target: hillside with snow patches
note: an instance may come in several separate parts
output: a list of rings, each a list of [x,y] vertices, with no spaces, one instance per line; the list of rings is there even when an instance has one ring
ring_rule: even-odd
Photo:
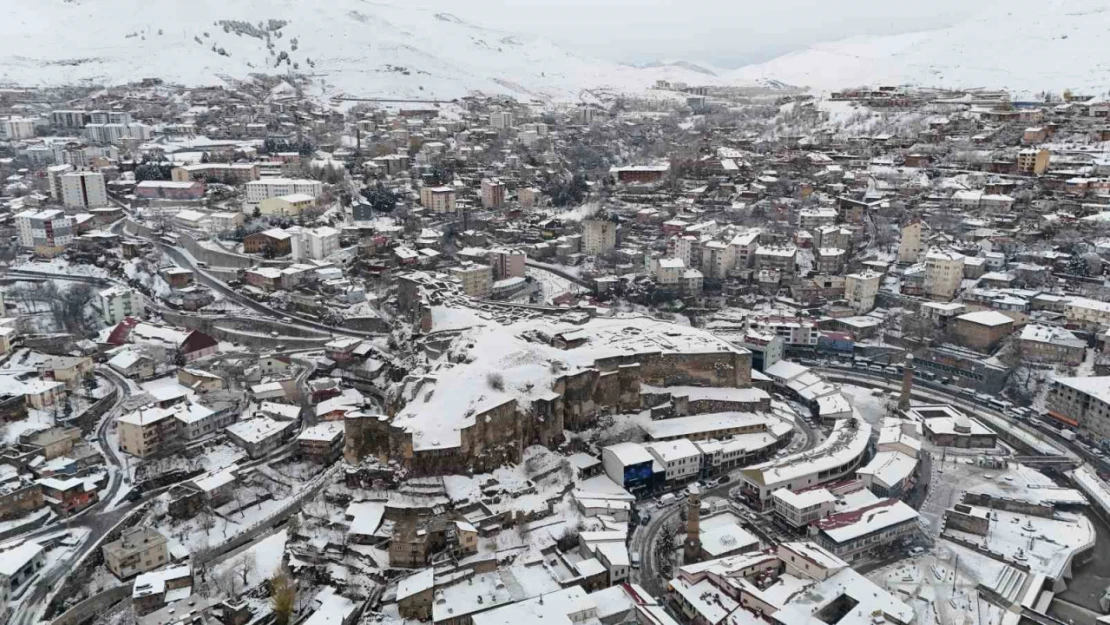
[[[242,78],[254,72],[279,73],[294,71],[312,76],[325,92],[363,97],[456,98],[476,91],[527,98],[578,99],[581,90],[605,87],[621,90],[640,90],[663,78],[703,83],[714,77],[679,64],[640,68],[580,57],[545,40],[482,28],[451,15],[401,5],[363,0],[192,0],[188,2],[154,2],[139,0],[9,0],[0,23],[0,84],[34,86],[82,83],[115,84],[153,77],[188,85],[222,84],[224,77]]]
[[[1017,0],[999,3],[987,0],[977,16],[943,29],[887,36],[859,37],[815,46],[729,73],[728,78],[743,81],[772,79],[817,90],[830,90],[878,83],[967,88],[1004,88],[1023,93],[1070,90],[1104,94],[1110,87],[1110,57],[1107,53],[1107,36],[1110,32],[1110,4],[1103,0]]]

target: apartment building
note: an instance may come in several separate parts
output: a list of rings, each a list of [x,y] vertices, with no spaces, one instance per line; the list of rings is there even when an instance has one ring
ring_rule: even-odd
[[[420,200],[422,206],[437,214],[454,213],[456,210],[456,193],[454,187],[444,186],[437,187],[423,187],[420,191]]]
[[[153,137],[153,127],[139,123],[89,123],[84,128],[85,134],[89,141],[100,144],[115,144],[125,140],[148,141]]]
[[[300,260],[309,259],[322,260],[340,250],[339,231],[329,226],[322,226],[315,228],[303,228],[294,226],[285,231],[291,235],[291,253],[294,260]]]
[[[495,111],[490,114],[490,127],[497,130],[509,129],[513,127],[514,120],[512,112],[507,111]]]
[[[954,298],[960,287],[963,279],[965,256],[957,252],[933,248],[928,251],[925,258],[925,268],[924,287],[925,293],[929,298],[945,301],[950,301]]]
[[[1091,434],[1097,438],[1110,439],[1110,375],[1097,377],[1074,377],[1056,378],[1052,380],[1045,402],[1046,412],[1048,416],[1066,425]]]
[[[16,224],[20,245],[26,248],[30,248],[40,255],[51,256],[59,252],[73,241],[76,233],[74,220],[56,208],[38,211],[30,210],[16,214]]]
[[[1051,154],[1049,150],[1045,149],[1028,148],[1020,151],[1017,157],[1017,164],[1019,171],[1026,174],[1040,176],[1046,173],[1049,167]]]
[[[100,172],[84,171],[72,171],[61,175],[62,203],[69,208],[87,209],[108,206],[108,201],[104,176]]]
[[[923,232],[925,228],[923,222],[916,220],[902,227],[898,253],[898,262],[911,264],[918,262],[923,251]]]
[[[832,515],[816,523],[817,530],[816,541],[819,545],[843,560],[850,562],[864,558],[918,531],[918,513],[902,501],[894,499],[886,499],[868,506]]]
[[[470,263],[448,269],[450,274],[461,282],[463,291],[467,296],[478,299],[484,299],[489,297],[493,283],[491,267],[485,265]]]
[[[103,545],[102,550],[106,567],[121,580],[162,567],[169,562],[168,542],[165,536],[151,528],[143,526],[124,529],[120,539]]]
[[[481,180],[481,199],[483,208],[489,209],[502,207],[505,202],[507,186],[499,178],[485,178]]]
[[[260,179],[260,169],[258,163],[203,163],[176,167],[171,170],[171,181],[186,182],[200,180],[207,182],[218,182],[232,185],[249,183]]]
[[[760,246],[755,253],[755,270],[775,270],[786,276],[791,276],[795,273],[797,248],[793,246]]]
[[[963,314],[953,319],[950,327],[958,343],[963,346],[980,351],[990,351],[1012,332],[1014,325],[1013,319],[1005,314],[994,310],[984,310]]]
[[[257,206],[260,214],[268,216],[279,216],[294,217],[299,215],[304,211],[316,206],[316,199],[312,196],[303,192],[263,199]]]
[[[834,512],[837,499],[830,491],[824,488],[815,488],[798,493],[785,489],[780,489],[772,493],[771,500],[771,508],[774,513],[789,526],[799,530],[828,516]]]
[[[617,223],[606,219],[587,219],[582,222],[582,231],[583,235],[582,250],[584,254],[596,256],[604,254],[616,248],[617,240]]]
[[[175,418],[177,411],[176,407],[147,406],[125,414],[117,418],[119,448],[126,453],[140,458],[150,456],[176,448],[182,442],[179,436],[179,421]]]
[[[665,479],[668,486],[682,484],[697,478],[701,468],[702,453],[694,443],[687,439],[678,439],[669,441],[645,443],[644,447],[665,471]]]
[[[523,278],[526,274],[526,263],[527,257],[524,251],[517,250],[495,249],[488,252],[487,256],[495,281],[515,277]]]
[[[38,543],[28,540],[17,546],[0,552],[0,616],[2,616],[10,598],[22,591],[24,586],[40,571],[46,566],[46,553],[44,548]]]
[[[1084,298],[1073,298],[1065,305],[1064,312],[1068,325],[1089,331],[1098,332],[1110,327],[1110,302],[1106,302]]]
[[[75,170],[73,164],[60,164],[48,167],[46,171],[50,196],[55,202],[63,202],[63,195],[62,176]]]
[[[89,121],[89,112],[84,110],[55,110],[50,112],[50,121],[51,125],[57,128],[70,128],[68,129],[83,128]]]
[[[16,117],[9,117],[4,119],[0,120],[0,140],[13,141],[19,141],[35,137],[35,119]]]
[[[245,203],[253,208],[268,199],[294,195],[307,195],[314,199],[319,198],[323,192],[323,185],[320,181],[308,179],[274,178],[267,178],[248,182],[244,185],[245,193]]]
[[[798,224],[800,229],[811,231],[823,226],[835,224],[839,215],[837,209],[827,208],[812,208],[800,210],[798,216]]]
[[[142,293],[134,289],[118,286],[97,292],[97,307],[105,324],[114,325],[122,322],[125,318],[142,316],[144,309],[144,299]]]
[[[1063,364],[1071,366],[1077,366],[1083,362],[1088,344],[1069,330],[1059,327],[1035,324],[1028,324],[1022,330],[1017,341],[1017,346],[1023,359],[1029,361],[1042,363]]]
[[[845,278],[845,297],[853,311],[861,315],[866,314],[874,309],[876,297],[878,293],[882,278],[882,274],[868,270],[861,273],[848,274]]]
[[[793,317],[777,316],[757,316],[749,319],[749,329],[763,333],[775,335],[782,338],[786,346],[805,347],[815,347],[818,341],[819,329],[816,323],[811,320]]]

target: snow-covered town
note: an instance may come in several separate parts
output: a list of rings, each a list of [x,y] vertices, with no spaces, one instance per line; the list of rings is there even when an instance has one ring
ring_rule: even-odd
[[[239,20],[237,0],[225,10],[207,6],[181,23],[187,46],[214,58],[158,73],[153,57],[124,65],[111,45],[85,59],[57,60],[16,36],[0,52],[0,178],[0,624],[17,625],[1087,625],[1110,623],[1110,89],[1077,79],[1067,89],[1034,70],[995,84],[978,71],[893,76],[894,61],[837,70],[811,85],[791,83],[823,48],[729,75],[689,63],[609,66],[481,28],[452,15],[362,4],[342,18],[386,32],[437,22],[411,41],[437,37],[474,73],[479,56],[499,78],[440,75],[438,70],[331,59],[320,47],[355,50],[351,23],[306,33],[277,9]],[[46,1],[11,17],[78,20],[91,3]],[[164,30],[146,24],[117,45],[152,53]],[[1058,5],[1039,10],[1071,24]],[[124,19],[97,13],[89,25]]]

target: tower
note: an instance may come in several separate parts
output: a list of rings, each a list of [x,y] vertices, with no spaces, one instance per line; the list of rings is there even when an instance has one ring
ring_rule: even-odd
[[[901,392],[899,399],[898,408],[901,412],[907,410],[910,406],[910,397],[913,384],[914,358],[913,354],[907,354],[905,361]]]
[[[687,534],[684,543],[684,564],[690,564],[700,561],[701,548],[700,531],[700,491],[696,483],[689,487],[690,492],[687,502]]]

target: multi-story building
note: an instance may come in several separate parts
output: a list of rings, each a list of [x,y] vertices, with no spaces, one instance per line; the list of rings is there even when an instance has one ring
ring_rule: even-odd
[[[1023,173],[1038,176],[1043,175],[1048,169],[1050,162],[1050,151],[1046,149],[1027,148],[1020,151],[1017,157],[1017,165],[1019,170]]]
[[[463,291],[467,296],[479,299],[484,299],[489,297],[492,285],[492,271],[489,266],[471,263],[458,267],[454,267],[449,270],[450,274],[461,282]]]
[[[1022,330],[1017,341],[1017,346],[1023,359],[1034,362],[1058,364],[1077,366],[1083,362],[1085,356],[1087,343],[1065,328],[1035,324],[1028,324]]]
[[[66,129],[83,128],[89,121],[89,112],[84,110],[55,110],[50,113],[50,121],[52,126],[61,129]]]
[[[761,233],[760,229],[752,229],[734,237],[729,243],[729,248],[733,250],[732,255],[734,259],[734,267],[738,269],[748,269],[754,266],[756,252],[759,247],[759,241]]]
[[[218,182],[226,184],[242,184],[259,180],[260,174],[258,163],[203,163],[176,167],[171,170],[171,180],[177,182],[186,182],[200,180],[207,182]]]
[[[925,294],[931,298],[946,301],[952,300],[959,289],[963,279],[965,256],[957,252],[933,248],[928,251],[925,258],[926,265],[925,269],[924,286]]]
[[[319,198],[323,192],[323,185],[320,181],[308,179],[274,178],[267,178],[248,182],[244,185],[245,191],[245,203],[252,207],[260,204],[267,199],[293,195],[307,195],[314,199]]]
[[[817,522],[817,543],[838,557],[849,562],[863,558],[917,531],[918,512],[903,502],[895,499],[887,499],[864,507],[836,514]]]
[[[858,314],[865,314],[874,309],[876,298],[882,278],[881,274],[868,270],[861,273],[848,274],[845,278],[845,296],[850,307]]]
[[[785,342],[783,338],[775,334],[762,332],[749,328],[739,339],[733,341],[738,345],[747,349],[752,353],[752,368],[761,371],[772,366],[783,358],[785,347]]]
[[[1098,332],[1110,327],[1110,302],[1106,302],[1084,298],[1072,298],[1065,306],[1064,311],[1067,322],[1069,326],[1089,331]]]
[[[760,246],[755,253],[755,270],[775,270],[786,276],[793,276],[795,272],[797,248],[793,246]]]
[[[646,443],[644,447],[664,469],[667,486],[683,484],[697,478],[699,474],[701,466],[702,453],[694,443],[687,439],[679,439],[669,441]]]
[[[682,259],[676,258],[662,258],[657,261],[655,269],[655,277],[658,284],[663,287],[676,289],[680,288],[680,282],[686,270],[686,266]]]
[[[6,608],[11,597],[20,593],[25,585],[40,571],[46,566],[45,550],[40,544],[33,541],[28,540],[15,547],[0,552],[0,608]],[[0,615],[4,615],[4,610],[0,609]]]
[[[162,567],[169,562],[168,540],[156,530],[143,526],[124,529],[120,539],[103,545],[102,549],[106,568],[121,579],[127,579],[139,574]]]
[[[814,347],[818,344],[819,329],[816,323],[812,320],[794,317],[778,316],[756,316],[749,319],[749,329],[778,336],[782,338],[787,346],[802,347]]]
[[[796,493],[786,489],[780,489],[772,493],[771,502],[771,508],[774,513],[787,524],[796,529],[803,528],[824,518],[833,513],[837,499],[830,491],[824,488],[816,488]]]
[[[524,251],[517,250],[495,249],[488,252],[487,257],[492,271],[494,281],[515,277],[525,278],[527,257]]]
[[[33,249],[37,254],[51,256],[59,252],[73,240],[75,235],[75,227],[73,218],[65,215],[61,210],[52,209],[37,211],[29,210],[16,214],[16,225],[21,246]]]
[[[294,260],[310,259],[323,260],[340,249],[339,231],[329,226],[322,226],[314,228],[306,228],[294,227],[286,230],[291,234],[291,252]]]
[[[499,208],[504,205],[506,196],[506,185],[499,178],[483,178],[481,181],[481,196],[482,206],[487,209],[494,208]]]
[[[836,223],[838,216],[838,210],[830,208],[811,208],[799,210],[798,220],[800,229],[811,231],[819,227],[829,225]]]
[[[128,317],[140,317],[144,311],[144,299],[142,293],[136,290],[119,286],[115,286],[98,292],[97,297],[97,307],[105,324],[112,325],[118,324]]]
[[[126,140],[148,141],[153,137],[153,127],[139,123],[90,123],[85,126],[86,137],[92,142],[102,144],[114,144]]]
[[[35,125],[36,123],[34,119],[18,117],[9,117],[4,119],[0,120],[0,140],[15,141],[19,141],[35,137]]]
[[[829,275],[838,275],[843,271],[847,258],[847,254],[844,249],[836,248],[819,248],[814,250],[814,269],[818,274]]]
[[[994,310],[984,310],[964,314],[957,317],[952,321],[950,328],[959,344],[969,348],[981,351],[990,351],[1012,332],[1014,325],[1013,319],[1005,314]]]
[[[1056,378],[1052,380],[1045,402],[1047,415],[1064,424],[1090,434],[1099,439],[1110,439],[1110,375],[1097,377],[1082,377]]]
[[[133,120],[130,111],[94,110],[89,113],[89,123],[96,124],[131,124]]]
[[[55,202],[63,202],[63,193],[62,176],[74,170],[74,166],[70,164],[61,164],[51,166],[47,168],[47,178],[50,196]]]
[[[583,235],[582,250],[584,254],[598,256],[615,249],[617,241],[617,223],[606,219],[587,219],[582,222],[582,231]]]
[[[179,435],[179,423],[175,416],[178,408],[172,407],[147,406],[125,414],[117,418],[118,437],[120,450],[140,458],[154,455],[178,447],[181,442]]]
[[[420,191],[420,198],[422,206],[437,214],[454,213],[456,209],[456,193],[454,187],[444,186],[438,187],[423,187]]]
[[[726,278],[728,273],[736,264],[735,248],[720,241],[708,241],[701,248],[701,259],[700,268],[705,277],[712,280],[722,280]]]
[[[898,258],[898,263],[914,263],[918,262],[923,251],[923,231],[925,227],[923,223],[919,220],[915,220],[901,228],[901,236],[899,245]]]
[[[303,192],[263,199],[257,206],[259,214],[270,216],[297,216],[316,205],[316,198]]]
[[[104,176],[100,172],[84,171],[75,171],[62,174],[61,179],[62,201],[66,207],[87,209],[108,206],[108,201]]]
[[[513,114],[508,111],[495,111],[490,114],[490,127],[494,129],[501,130],[508,129],[513,127]]]

